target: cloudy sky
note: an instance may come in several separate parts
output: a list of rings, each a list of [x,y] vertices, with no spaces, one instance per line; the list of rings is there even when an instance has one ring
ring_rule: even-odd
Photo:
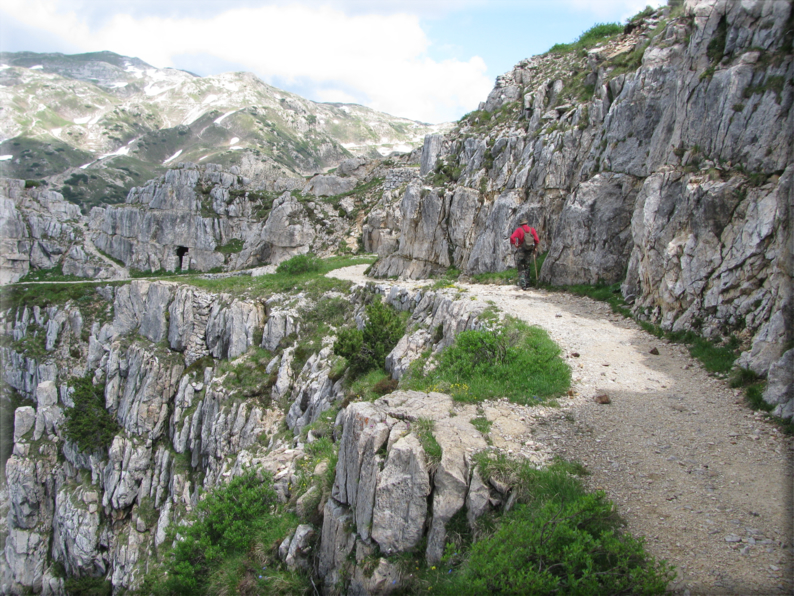
[[[353,102],[396,115],[433,123],[457,119],[487,97],[496,76],[509,70],[519,60],[545,51],[556,42],[570,42],[596,22],[623,22],[649,3],[657,7],[664,0],[325,0],[282,1],[271,0],[0,0],[0,51],[23,51],[76,53],[107,50],[139,58],[156,67],[176,67],[202,76],[240,70],[253,72],[268,83],[317,101]]]

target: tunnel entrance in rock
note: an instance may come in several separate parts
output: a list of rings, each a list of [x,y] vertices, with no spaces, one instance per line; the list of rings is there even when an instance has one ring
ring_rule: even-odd
[[[180,270],[185,268],[185,265],[189,265],[189,260],[186,261],[184,257],[188,254],[189,249],[186,247],[178,246],[176,250],[176,255],[178,259],[178,264]]]

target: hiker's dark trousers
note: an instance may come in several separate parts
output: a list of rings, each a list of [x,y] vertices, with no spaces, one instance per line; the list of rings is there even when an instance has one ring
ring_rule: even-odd
[[[534,246],[525,244],[515,250],[515,260],[518,273],[518,286],[525,290],[529,286],[530,280],[530,269],[533,252],[532,247]]]

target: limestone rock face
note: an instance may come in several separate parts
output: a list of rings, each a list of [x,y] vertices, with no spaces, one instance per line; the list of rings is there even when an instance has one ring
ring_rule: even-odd
[[[286,193],[274,202],[271,214],[261,231],[260,242],[262,253],[269,263],[278,263],[297,254],[304,254],[309,251],[309,246],[315,237],[315,231],[308,221],[305,209],[299,202],[290,195]]]
[[[304,195],[312,194],[317,197],[324,197],[341,194],[351,191],[356,185],[358,181],[354,178],[343,178],[338,176],[328,175],[319,175],[312,177],[302,191]],[[350,169],[355,171],[355,167]]]
[[[787,31],[791,7],[780,3],[741,3],[713,0],[685,3],[682,16],[672,18],[662,10],[631,32],[601,45],[587,56],[566,58],[564,68],[584,73],[585,89],[571,90],[571,82],[558,74],[562,65],[556,58],[540,56],[525,60],[499,78],[481,109],[488,113],[463,119],[457,129],[442,137],[427,137],[422,152],[421,182],[411,184],[401,196],[399,232],[383,233],[386,210],[371,214],[363,241],[381,257],[371,271],[378,277],[423,278],[453,266],[470,275],[514,267],[508,236],[524,216],[540,232],[541,252],[548,252],[540,274],[542,281],[557,285],[623,282],[622,291],[638,315],[671,330],[693,329],[713,339],[736,335],[746,338],[739,364],[765,376],[792,339],[794,315],[792,248],[790,224],[794,183],[790,140],[794,132],[791,85],[772,91],[768,84],[792,79],[794,72]],[[634,50],[644,52],[636,69],[618,73],[615,57]],[[773,64],[760,59],[772,53],[783,57]],[[713,53],[720,47],[724,55],[718,60]]]
[[[317,420],[321,413],[331,408],[333,404],[344,396],[341,378],[335,382],[329,378],[331,349],[327,347],[311,356],[295,380],[291,396],[292,403],[286,418],[287,426],[297,433],[305,426]]]
[[[472,468],[471,455],[487,446],[483,437],[471,424],[460,417],[449,417],[452,399],[445,394],[398,391],[371,403],[363,402],[352,404],[340,413],[342,432],[339,444],[339,455],[331,498],[326,505],[321,539],[319,568],[329,590],[333,590],[333,582],[345,571],[356,578],[361,567],[347,568],[349,555],[355,547],[357,562],[362,562],[359,553],[375,552],[376,546],[383,554],[394,555],[409,551],[424,537],[428,537],[427,556],[429,561],[438,562],[444,544],[446,522],[464,506],[469,489]],[[442,450],[441,462],[430,462],[416,430],[419,418],[432,425],[432,432]],[[388,567],[387,560],[380,558],[381,576],[397,579],[398,575]],[[362,586],[367,574],[363,574],[358,581]],[[428,510],[428,498],[433,502],[432,510]]]
[[[61,264],[63,273],[87,277],[111,277],[112,267],[96,255],[86,253],[81,245],[84,235],[82,216],[78,206],[64,200],[59,193],[40,187],[26,188],[24,180],[0,178],[0,285],[17,281],[31,270],[50,269]]]
[[[443,139],[443,135],[427,135],[425,138],[421,156],[420,169],[420,175],[424,176],[426,174],[430,172],[434,169],[437,159],[442,147]]]

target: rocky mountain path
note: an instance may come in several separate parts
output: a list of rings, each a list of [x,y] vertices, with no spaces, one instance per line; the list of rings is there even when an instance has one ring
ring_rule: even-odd
[[[669,343],[644,332],[635,322],[613,313],[607,305],[583,297],[537,290],[523,292],[512,286],[455,284],[462,292],[478,300],[489,301],[506,313],[544,328],[559,345],[572,370],[573,397],[560,398],[560,407],[522,407],[502,400],[482,404],[490,421],[493,445],[539,462],[557,456],[583,463],[590,473],[586,483],[607,493],[633,535],[644,537],[650,553],[675,565],[678,576],[671,589],[678,594],[791,594],[794,587],[792,502],[794,441],[763,417],[744,406],[741,393],[706,372],[682,345]],[[363,275],[366,265],[332,271],[329,275],[357,282],[368,281],[420,288],[428,282],[371,280]],[[610,404],[597,403],[594,397],[607,394]]]

